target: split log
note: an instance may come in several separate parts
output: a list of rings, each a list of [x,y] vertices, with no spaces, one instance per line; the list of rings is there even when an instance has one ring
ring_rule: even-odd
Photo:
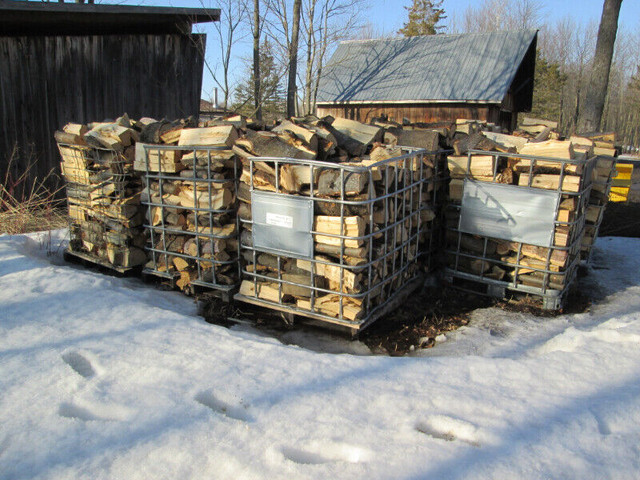
[[[547,257],[549,253],[549,248],[530,245],[522,243],[521,254],[543,262],[547,262]],[[550,264],[560,267],[565,267],[568,259],[568,252],[565,250],[552,249],[549,260]],[[517,252],[519,245],[517,242],[510,242],[510,247],[512,251]]]
[[[344,135],[364,145],[365,147],[381,140],[383,136],[383,130],[377,126],[367,125],[356,121],[343,118],[336,118],[331,124],[332,127]]]
[[[549,140],[544,142],[534,143],[530,142],[521,147],[518,153],[529,155],[562,159],[575,159],[575,154],[572,142],[568,141]]]
[[[221,146],[232,147],[238,137],[238,130],[232,125],[224,125],[222,126],[199,128],[186,128],[181,131],[178,145],[187,146]]]
[[[453,156],[451,155],[447,158],[450,174],[452,178],[465,178],[468,174],[471,178],[480,177],[492,179],[495,171],[495,157],[491,155],[481,155],[473,154],[469,160],[468,155],[460,156]]]
[[[86,146],[87,143],[82,136],[78,134],[70,133],[63,131],[56,131],[54,135],[55,141],[62,144],[66,144]]]
[[[345,195],[357,195],[364,191],[368,184],[368,172],[350,172],[345,170],[342,174],[340,170],[332,169],[327,169],[320,172],[317,183],[318,187],[317,195],[322,196],[332,196],[344,194]]]
[[[329,294],[314,299],[314,304],[312,309],[310,300],[298,299],[296,303],[297,307],[304,310],[315,311],[333,317],[339,318],[341,309],[340,306],[341,303],[340,296],[336,294]],[[355,321],[362,317],[364,312],[363,308],[360,303],[355,300],[348,297],[342,297],[342,318],[351,321]]]
[[[320,234],[342,235],[348,237],[360,237],[364,236],[366,223],[363,218],[356,216],[344,217],[342,223],[340,217],[317,215],[314,220],[315,242],[320,243],[339,246],[343,245],[350,248],[359,248],[365,240],[358,238],[341,238],[328,236]]]
[[[534,174],[531,178],[531,187],[553,190],[557,190],[560,185],[560,175],[548,174]],[[565,175],[562,184],[562,191],[571,192],[579,192],[581,184],[581,177],[577,176]],[[520,174],[518,185],[522,186],[529,186],[530,174]]]
[[[181,152],[177,150],[168,150],[154,149],[152,145],[148,145],[138,142],[135,146],[135,156],[134,169],[140,171],[146,171],[157,172],[161,171],[165,173],[178,173],[186,167],[180,162]]]
[[[251,155],[261,157],[272,157],[302,159],[315,159],[316,155],[306,149],[301,149],[283,140],[278,134],[270,132],[255,132],[248,129],[244,136],[236,141],[236,145],[243,148]],[[237,149],[233,150],[240,153]]]
[[[315,132],[287,120],[286,120],[271,130],[276,133],[288,132],[304,142],[306,147],[317,154],[318,150],[318,137]]]
[[[461,156],[467,154],[469,150],[477,150],[490,151],[507,152],[514,151],[510,148],[506,148],[503,146],[486,137],[482,132],[477,132],[456,140],[453,143],[453,147],[456,155]]]

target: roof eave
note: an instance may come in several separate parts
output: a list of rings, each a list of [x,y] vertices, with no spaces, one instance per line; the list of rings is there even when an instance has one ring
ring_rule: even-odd
[[[220,21],[220,9],[155,7],[120,5],[51,3],[0,0],[0,29],[3,35],[88,35],[121,34],[172,33],[189,33],[193,24]]]
[[[377,100],[325,101],[318,101],[315,103],[319,106],[326,105],[369,105],[400,104],[405,105],[448,104],[475,104],[498,105],[502,104],[502,100],[452,99],[419,99],[417,100]]]

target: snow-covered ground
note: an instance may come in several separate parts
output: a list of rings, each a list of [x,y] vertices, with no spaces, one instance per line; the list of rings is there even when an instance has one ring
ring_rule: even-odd
[[[0,236],[0,478],[111,479],[308,479],[582,478],[638,478],[640,470],[640,239],[605,238],[598,240],[593,268],[582,286],[599,299],[588,313],[542,318],[490,308],[476,311],[469,326],[450,334],[433,348],[402,359],[371,355],[365,346],[320,338],[312,349],[285,343],[314,343],[309,331],[283,342],[248,327],[230,329],[206,324],[197,314],[193,301],[176,293],[156,290],[134,279],[119,279],[64,264],[59,255],[46,256],[47,233],[27,236]],[[352,353],[321,353],[320,349]],[[63,232],[54,233],[53,246]]]

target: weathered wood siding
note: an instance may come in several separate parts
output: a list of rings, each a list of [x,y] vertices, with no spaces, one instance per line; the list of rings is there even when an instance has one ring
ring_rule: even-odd
[[[52,169],[59,171],[59,157],[53,137],[54,132],[69,122],[83,123],[117,117],[126,112],[131,117],[177,118],[192,115],[198,115],[204,58],[205,35],[162,34],[158,35],[48,36],[0,37],[0,175],[0,182],[4,181],[10,154],[18,148],[17,162],[13,165],[12,174],[19,175],[30,161],[34,161],[36,166],[34,173],[41,179]]]
[[[411,123],[419,122],[432,123],[444,121],[454,121],[458,119],[473,119],[501,124],[506,128],[511,128],[511,112],[501,112],[499,106],[495,105],[454,104],[449,103],[445,104],[419,104],[411,105],[389,104],[384,105],[378,104],[338,105],[317,105],[317,115],[321,117],[327,115],[367,122],[376,116],[387,115],[389,119],[400,122],[406,117]]]

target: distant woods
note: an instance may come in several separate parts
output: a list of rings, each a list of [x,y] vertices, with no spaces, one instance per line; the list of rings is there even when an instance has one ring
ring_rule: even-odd
[[[551,2],[545,9],[539,0],[482,0],[469,6],[461,16],[450,15],[446,17],[441,1],[413,0],[412,7],[407,7],[408,19],[398,33],[407,36],[419,34],[486,32],[500,30],[539,29],[539,33],[532,115],[559,122],[562,132],[568,134],[590,131],[616,131],[619,144],[640,146],[640,35],[640,31],[618,28],[618,15],[622,0],[603,0],[603,16],[581,25],[571,16],[555,18]],[[448,17],[446,26],[440,21]]]
[[[360,16],[365,0],[220,0],[206,5],[204,0],[200,0],[203,8],[221,8],[221,20],[217,26],[215,41],[219,50],[220,59],[214,62],[207,58],[207,67],[214,80],[214,84],[221,94],[218,107],[233,112],[241,113],[260,120],[269,121],[286,116],[303,115],[315,112],[318,84],[323,68],[334,49],[340,41],[349,38],[360,26]],[[243,58],[246,68],[232,71],[228,58],[238,57],[243,43],[252,42],[252,57]]]
[[[340,40],[378,38],[387,36],[477,32],[498,30],[539,29],[537,60],[532,115],[558,121],[561,131],[567,135],[586,128],[580,118],[594,102],[585,100],[594,93],[588,90],[602,80],[602,62],[596,61],[596,47],[600,18],[595,18],[587,23],[577,23],[575,16],[555,17],[552,2],[545,8],[539,0],[480,0],[472,4],[460,16],[444,11],[443,1],[414,0],[406,9],[406,16],[401,28],[391,34],[366,21],[367,0],[219,0],[210,6],[223,9],[218,41],[221,52],[237,57],[242,42],[253,43],[253,55],[245,58],[246,68],[232,72],[224,60],[211,69],[229,110],[269,120],[286,115],[287,99],[292,114],[303,115],[314,112],[319,79],[327,62]],[[622,18],[621,24],[614,35],[614,49],[602,103],[602,120],[599,125],[591,124],[589,130],[616,131],[619,143],[640,146],[640,31],[627,29]],[[300,16],[294,33],[295,6]],[[225,8],[233,10],[233,15],[224,15]],[[621,0],[605,0],[609,3],[621,4]],[[238,16],[243,20],[236,27]],[[224,35],[231,29],[232,35]]]

